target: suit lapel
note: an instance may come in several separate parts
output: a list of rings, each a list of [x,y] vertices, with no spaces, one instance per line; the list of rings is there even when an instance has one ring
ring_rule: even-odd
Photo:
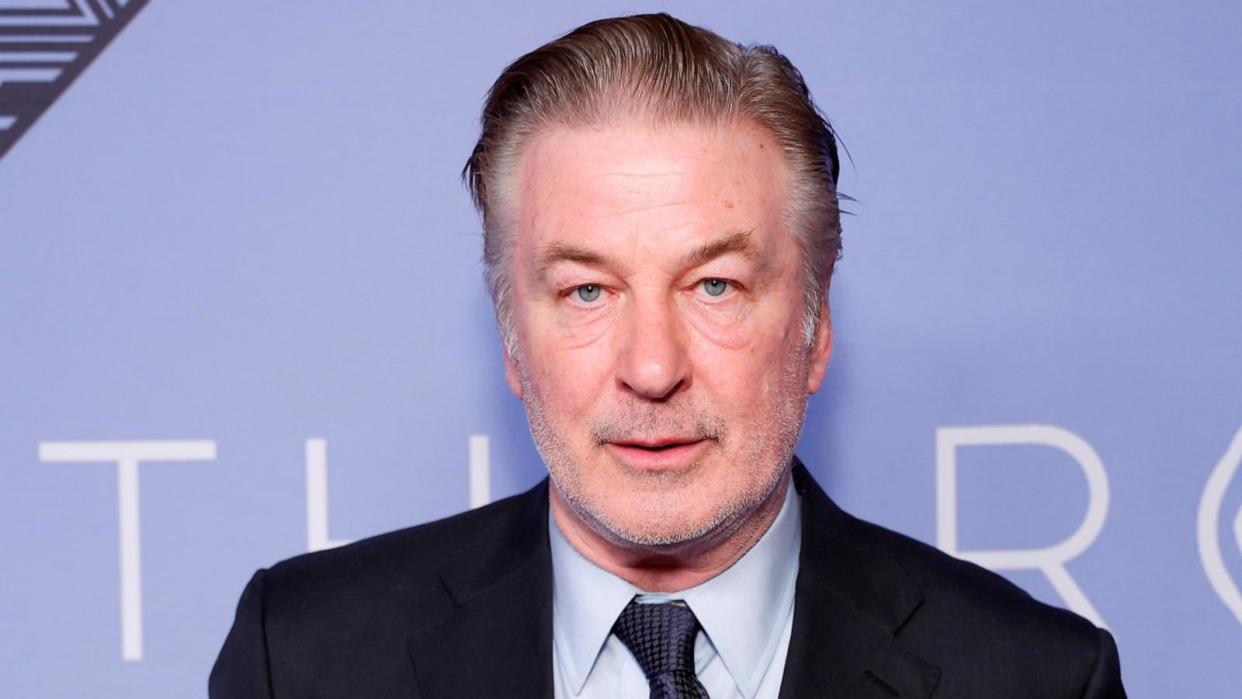
[[[894,637],[922,603],[922,595],[886,552],[878,546],[869,546],[865,531],[831,501],[799,462],[794,463],[794,484],[803,499],[803,541],[797,585],[793,629],[782,682],[781,699],[800,697],[902,697],[907,699],[931,696],[939,679],[940,670],[904,649]]]
[[[432,621],[410,633],[408,646],[422,696],[547,698],[553,695],[552,664],[552,595],[550,554],[547,536],[547,482],[520,497],[527,500],[523,513],[511,527],[497,527],[501,534],[493,541],[473,542],[458,560],[441,570],[441,579],[450,604],[440,603],[441,610]]]

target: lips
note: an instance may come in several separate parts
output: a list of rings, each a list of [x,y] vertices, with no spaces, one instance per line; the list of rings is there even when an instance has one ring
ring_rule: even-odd
[[[662,437],[660,438],[619,440],[605,443],[603,448],[624,465],[634,469],[651,471],[674,470],[692,465],[711,441],[689,437]]]
[[[701,440],[691,437],[686,438],[672,437],[667,438],[622,440],[612,442],[618,446],[638,448],[652,450],[659,450],[696,443]]]

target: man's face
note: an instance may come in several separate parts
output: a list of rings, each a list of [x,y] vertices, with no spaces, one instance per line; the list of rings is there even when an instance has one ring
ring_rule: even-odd
[[[616,543],[645,546],[683,544],[735,531],[781,483],[802,425],[807,395],[820,387],[830,351],[831,333],[826,318],[812,348],[803,344],[804,288],[798,245],[785,221],[789,172],[775,140],[756,126],[648,126],[634,122],[599,128],[549,127],[527,144],[518,167],[511,263],[515,356],[506,357],[508,382],[525,403],[534,438],[559,493],[581,521]]]

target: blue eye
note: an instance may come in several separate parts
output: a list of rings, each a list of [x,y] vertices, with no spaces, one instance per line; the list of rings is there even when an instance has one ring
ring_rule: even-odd
[[[729,282],[719,279],[707,279],[702,282],[704,291],[710,296],[718,297],[724,294],[729,288]]]
[[[601,293],[601,287],[594,284],[586,284],[576,287],[575,292],[580,300],[587,303],[591,303],[597,300]]]

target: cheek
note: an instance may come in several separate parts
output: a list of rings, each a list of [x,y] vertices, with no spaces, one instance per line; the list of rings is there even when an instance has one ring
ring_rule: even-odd
[[[773,329],[763,335],[739,332],[732,335],[733,343],[725,344],[718,342],[719,336],[703,337],[695,342],[695,374],[702,390],[716,405],[717,410],[732,412],[741,423],[764,419],[762,414],[775,403],[785,400],[791,391],[791,377],[796,377],[806,362],[801,351],[801,332],[799,327],[794,334]]]
[[[736,347],[719,343],[716,338],[698,340],[695,354],[695,377],[701,391],[713,404],[715,410],[728,411],[743,419],[765,392],[765,357],[758,351],[753,339],[739,336]]]
[[[802,343],[801,317],[789,312],[794,305],[786,299],[779,298],[763,305],[747,307],[723,318],[719,316],[705,317],[701,314],[690,314],[688,323],[692,329],[692,355],[695,359],[698,377],[728,393],[761,396],[781,385],[779,377],[788,373],[790,362],[796,360]]]
[[[582,419],[588,412],[588,408],[601,393],[600,386],[605,374],[599,369],[604,363],[578,349],[560,347],[557,343],[551,343],[542,347],[534,346],[531,353],[533,359],[528,365],[525,390],[536,392],[539,401],[549,413],[561,421]]]
[[[528,308],[517,318],[519,346],[527,391],[541,386],[540,396],[548,407],[557,406],[565,400],[573,400],[578,393],[584,393],[584,384],[592,381],[608,364],[603,340],[606,334],[608,319],[600,316],[585,326],[580,323],[566,323],[553,308]]]
[[[577,307],[573,302],[550,294],[545,294],[529,304],[522,319],[525,331],[534,345],[547,352],[570,352],[599,346],[606,337],[623,309],[623,300],[610,292],[610,296],[594,308]]]

